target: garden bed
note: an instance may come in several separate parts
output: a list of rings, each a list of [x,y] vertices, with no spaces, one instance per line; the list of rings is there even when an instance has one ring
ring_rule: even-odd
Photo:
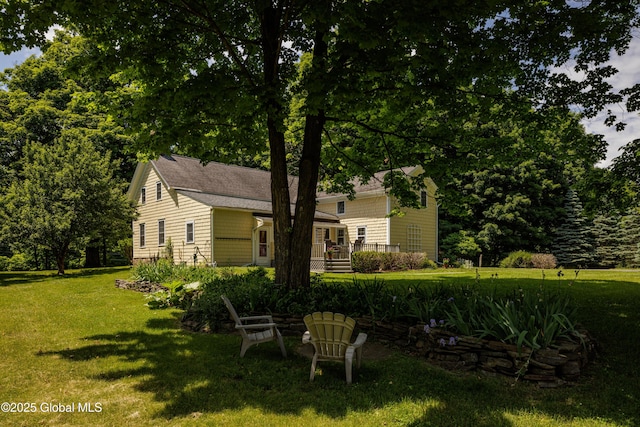
[[[377,281],[364,284],[355,282],[350,286],[332,286],[320,285],[310,290],[316,292],[311,298],[285,292],[279,287],[269,287],[269,279],[259,270],[240,276],[235,275],[219,279],[207,288],[193,292],[180,287],[154,296],[148,304],[150,308],[178,307],[186,310],[182,324],[185,329],[199,332],[234,331],[234,325],[225,321],[229,316],[218,295],[236,291],[240,312],[257,311],[249,314],[263,314],[269,311],[266,307],[295,308],[296,314],[271,314],[284,336],[301,336],[306,329],[300,313],[304,307],[313,311],[368,312],[373,308],[387,319],[400,319],[395,321],[379,321],[367,316],[355,317],[359,329],[369,334],[369,342],[375,341],[417,357],[423,357],[429,362],[449,370],[477,371],[491,375],[502,375],[535,382],[542,387],[555,387],[577,381],[588,364],[596,357],[596,344],[587,331],[575,326],[575,311],[566,295],[546,291],[542,286],[533,291],[525,292],[521,287],[505,296],[482,295],[474,287],[414,289],[411,294],[403,295]],[[151,283],[119,283],[115,286],[146,292],[153,291],[154,287]],[[432,320],[428,323],[401,323],[410,318],[425,318],[425,314],[440,315],[440,321]],[[365,299],[356,305],[347,306],[340,302],[358,300]],[[482,330],[485,339],[468,336]],[[399,317],[398,313],[411,313],[412,316]],[[265,294],[256,293],[255,289],[261,290]],[[253,300],[250,304],[248,294]]]
[[[566,339],[560,339],[549,348],[534,351],[525,347],[520,348],[512,344],[472,337],[460,336],[443,329],[427,327],[423,322],[412,326],[405,323],[374,321],[371,317],[356,317],[358,330],[369,334],[368,342],[375,341],[417,357],[424,357],[430,363],[448,370],[475,371],[490,375],[502,375],[537,383],[540,387],[549,388],[572,384],[578,381],[587,365],[595,359],[597,347],[596,342],[585,329],[579,329],[583,342],[576,342]],[[282,334],[286,336],[301,336],[306,329],[302,317],[298,315],[272,314],[273,318]],[[182,324],[186,329],[208,332],[208,328],[200,329],[193,323],[186,322]],[[222,324],[222,330],[230,333],[235,330],[232,322]]]

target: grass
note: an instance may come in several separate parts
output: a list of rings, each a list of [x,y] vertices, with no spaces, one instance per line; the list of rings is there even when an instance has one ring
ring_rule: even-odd
[[[602,344],[601,356],[576,386],[543,391],[530,384],[480,375],[447,372],[397,352],[386,360],[364,360],[350,387],[345,384],[343,366],[323,363],[313,383],[308,382],[309,360],[297,353],[299,337],[286,337],[289,358],[282,360],[277,345],[269,343],[250,349],[244,359],[239,358],[239,336],[192,334],[179,329],[179,310],[147,310],[143,295],[115,288],[113,280],[130,276],[128,268],[75,272],[62,278],[49,273],[0,273],[0,402],[35,404],[36,413],[0,413],[0,426],[56,425],[153,426],[209,425],[224,426],[312,426],[629,426],[640,425],[640,397],[638,357],[640,353],[640,272],[604,271],[581,271],[575,281],[571,270],[563,278],[547,272],[544,286],[561,288],[576,297],[581,321]],[[478,286],[499,289],[536,288],[543,282],[540,270],[479,270]],[[404,287],[422,281],[449,284],[476,282],[476,270],[439,270],[382,275],[387,283]],[[73,412],[43,412],[54,404],[73,405]],[[345,280],[345,276],[334,275],[329,280]]]

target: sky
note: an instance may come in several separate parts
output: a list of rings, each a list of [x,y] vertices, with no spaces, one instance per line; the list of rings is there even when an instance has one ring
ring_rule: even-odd
[[[591,119],[586,119],[582,122],[588,133],[602,134],[608,145],[608,149],[606,159],[598,165],[604,167],[609,166],[612,159],[620,154],[620,147],[640,137],[640,112],[628,113],[624,105],[620,104],[607,107],[621,120],[627,123],[625,130],[618,133],[613,127],[607,127],[604,123],[606,111]],[[619,70],[617,74],[608,80],[616,91],[640,83],[640,35],[636,33],[630,44],[629,48],[623,56],[615,56],[609,63]],[[31,55],[39,53],[38,48],[26,49],[7,55],[0,53],[0,70],[13,67],[22,62]]]

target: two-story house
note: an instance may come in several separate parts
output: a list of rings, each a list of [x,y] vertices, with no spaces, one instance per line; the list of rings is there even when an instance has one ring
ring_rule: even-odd
[[[204,165],[197,159],[175,154],[137,165],[127,196],[138,203],[138,217],[133,223],[133,250],[135,263],[160,257],[170,257],[177,263],[200,263],[222,265],[272,265],[274,258],[273,227],[269,171],[211,162]],[[314,224],[315,242],[312,257],[318,261],[326,258],[327,244],[346,254],[354,250],[396,250],[425,252],[433,260],[437,255],[437,208],[434,197],[436,186],[428,179],[426,190],[421,196],[426,209],[410,210],[402,217],[388,217],[394,201],[384,193],[379,176],[369,184],[356,186],[356,200],[350,200],[340,195],[319,194]],[[295,201],[298,180],[290,176],[291,201]],[[325,264],[316,262],[314,268],[322,270]],[[417,168],[409,168],[407,174],[418,173]]]

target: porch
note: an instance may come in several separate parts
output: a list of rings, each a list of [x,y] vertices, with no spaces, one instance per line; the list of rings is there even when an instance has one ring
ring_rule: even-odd
[[[366,251],[381,252],[400,252],[400,244],[392,245],[373,243],[350,242],[347,244],[339,245],[328,240],[323,243],[314,243],[312,247],[311,262],[311,271],[316,272],[343,272],[347,273],[352,272],[351,257],[354,252],[362,252]]]

